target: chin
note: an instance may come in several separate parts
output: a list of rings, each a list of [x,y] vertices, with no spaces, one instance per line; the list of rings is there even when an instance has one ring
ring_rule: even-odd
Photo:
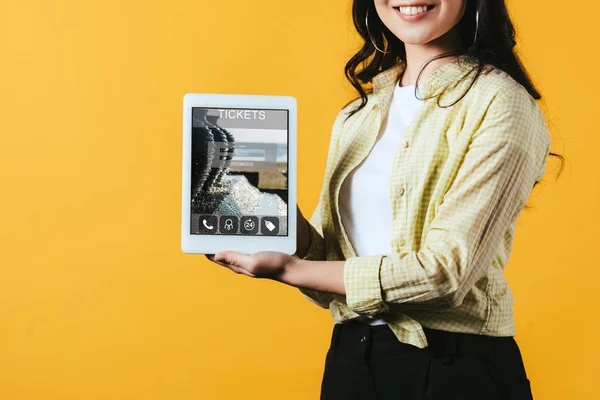
[[[415,35],[404,35],[399,37],[399,39],[407,45],[424,45],[430,42],[436,38],[431,35],[425,34],[419,34]]]

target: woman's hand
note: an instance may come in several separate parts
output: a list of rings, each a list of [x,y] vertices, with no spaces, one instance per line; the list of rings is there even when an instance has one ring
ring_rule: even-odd
[[[218,264],[226,267],[237,273],[244,274],[251,277],[258,278],[264,278],[282,281],[284,276],[300,258],[294,255],[290,255],[282,252],[268,251],[261,251],[251,254],[245,254],[233,251],[222,251],[215,254],[207,254],[206,257],[210,260]]]
[[[340,294],[345,295],[344,270],[345,261],[307,261],[296,256],[274,251],[261,251],[251,254],[245,254],[233,251],[222,251],[215,254],[206,254],[207,259],[226,267],[239,274],[243,274],[255,278],[266,278],[278,281],[294,287],[303,288]]]

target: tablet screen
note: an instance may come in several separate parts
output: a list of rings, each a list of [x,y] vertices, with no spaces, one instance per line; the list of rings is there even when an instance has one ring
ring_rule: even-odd
[[[207,235],[265,235],[288,236],[288,143],[289,111],[280,109],[222,108],[192,107],[191,164],[190,234]]]

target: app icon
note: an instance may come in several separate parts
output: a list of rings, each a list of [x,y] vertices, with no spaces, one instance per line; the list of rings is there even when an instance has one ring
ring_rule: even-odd
[[[242,233],[251,234],[256,234],[258,231],[258,218],[255,216],[242,216],[240,222],[240,230]]]
[[[199,219],[199,231],[200,233],[209,234],[216,234],[217,230],[217,216],[211,215],[201,215]]]
[[[277,217],[262,217],[261,220],[261,233],[264,235],[277,235],[279,230],[279,218]]]
[[[238,230],[239,221],[237,216],[221,216],[219,220],[219,232],[222,234],[237,234]]]

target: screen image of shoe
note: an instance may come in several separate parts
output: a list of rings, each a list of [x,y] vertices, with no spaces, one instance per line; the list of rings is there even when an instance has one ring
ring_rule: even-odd
[[[191,204],[191,233],[196,234],[287,235],[288,196],[287,165],[287,142],[288,138],[287,123],[287,110],[228,110],[194,107],[192,111],[192,145]],[[260,229],[247,229],[240,220],[246,216],[255,216],[259,219],[269,217],[277,218],[276,223],[267,219]],[[203,225],[207,215],[213,215],[217,218],[215,231]],[[226,226],[220,220],[226,221],[228,217],[236,217],[236,223],[232,218]],[[260,225],[257,219],[256,228]]]

